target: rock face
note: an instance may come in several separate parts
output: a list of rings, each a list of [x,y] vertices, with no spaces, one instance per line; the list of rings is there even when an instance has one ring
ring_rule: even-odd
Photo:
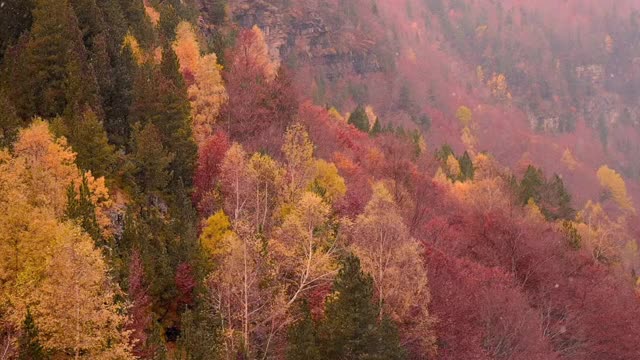
[[[285,0],[231,0],[230,4],[232,17],[237,24],[247,28],[257,25],[263,30],[273,59],[294,68],[313,67],[315,73],[322,73],[330,82],[352,73],[363,74],[382,71],[382,67],[376,52],[377,45],[372,34],[368,34],[362,29],[355,25],[335,6],[322,1],[310,0],[293,2]],[[353,0],[355,4],[360,1]]]

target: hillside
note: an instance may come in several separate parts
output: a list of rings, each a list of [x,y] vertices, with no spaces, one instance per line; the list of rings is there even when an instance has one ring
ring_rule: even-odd
[[[640,358],[639,220],[635,203],[640,197],[640,104],[640,8],[631,0],[608,4],[594,0],[534,1],[507,0],[0,0],[0,359],[501,359],[624,360]]]

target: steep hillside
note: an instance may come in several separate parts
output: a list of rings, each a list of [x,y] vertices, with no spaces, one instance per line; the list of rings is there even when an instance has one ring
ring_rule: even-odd
[[[0,0],[0,359],[216,360],[249,359],[627,360],[640,358],[640,227],[636,202],[640,197],[639,129],[640,57],[639,15],[632,0],[606,4],[599,1],[379,0]]]

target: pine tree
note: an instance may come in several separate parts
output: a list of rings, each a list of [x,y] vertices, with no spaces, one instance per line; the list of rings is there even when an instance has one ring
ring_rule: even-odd
[[[214,309],[207,309],[206,305],[202,305],[193,310],[187,310],[182,314],[181,323],[182,327],[180,336],[178,340],[178,349],[182,355],[181,360],[211,360],[221,358],[221,342],[220,321],[214,313]]]
[[[22,332],[18,342],[18,360],[44,360],[48,358],[38,339],[39,332],[32,315],[30,309],[27,309],[27,313],[22,326]]]
[[[364,107],[365,106],[359,105],[350,116],[348,120],[348,123],[353,125],[358,129],[364,132],[369,132],[370,127],[369,120]]]
[[[544,184],[544,177],[541,171],[537,169],[533,166],[529,165],[521,182],[520,181],[519,194],[519,199],[521,204],[524,205],[528,204],[529,199],[533,199],[537,203],[539,203],[541,190]]]
[[[301,307],[301,313],[302,317],[289,328],[288,337],[287,360],[318,360],[322,359],[318,345],[318,340],[316,326],[311,316],[311,313],[308,305],[305,301]]]
[[[0,11],[0,62],[1,64],[5,52],[8,46],[13,45],[23,33],[27,32],[30,28],[32,23],[32,12],[35,2],[34,0],[4,0],[2,3],[2,8]]]
[[[77,154],[76,163],[82,170],[91,171],[93,175],[97,177],[108,176],[112,173],[112,168],[115,162],[115,154],[113,146],[109,144],[108,138],[102,123],[98,118],[95,112],[89,109],[81,115],[70,121],[67,121],[64,134],[68,139],[73,149]]]
[[[393,333],[393,323],[379,323],[379,310],[372,300],[374,291],[372,278],[362,272],[359,259],[355,255],[350,255],[343,261],[343,266],[334,282],[334,292],[328,300],[325,310],[325,317],[319,329],[321,349],[323,358],[340,359],[404,359],[404,352],[400,348],[397,337],[384,337]]]
[[[91,191],[89,187],[87,176],[83,173],[82,178],[82,182],[79,184],[70,184],[67,193],[67,207],[65,211],[65,218],[75,222],[99,244],[102,239],[100,228],[98,224],[95,212],[95,206],[91,199]],[[79,185],[79,191],[76,191],[76,186]]]
[[[96,105],[96,83],[92,68],[87,61],[87,53],[83,43],[77,19],[67,0],[37,0],[36,7],[33,13],[34,20],[24,57],[26,76],[24,84],[18,84],[18,90],[17,102],[20,115],[27,118],[37,115],[49,118],[64,114],[68,116],[79,111],[84,105]]]
[[[465,151],[463,155],[459,160],[460,168],[460,181],[473,180],[475,171],[473,163],[467,151]]]
[[[171,178],[171,174],[169,169],[169,165],[174,158],[174,155],[168,152],[163,146],[160,133],[157,129],[154,124],[150,123],[142,127],[138,126],[134,127],[131,160],[134,167],[133,172],[135,181],[142,193],[150,195],[162,193],[166,188]]]
[[[18,116],[15,109],[6,94],[0,88],[0,148],[8,147],[15,141],[19,129],[22,124],[21,120]]]

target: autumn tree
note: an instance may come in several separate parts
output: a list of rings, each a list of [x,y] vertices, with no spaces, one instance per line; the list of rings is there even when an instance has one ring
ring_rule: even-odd
[[[602,187],[611,194],[612,198],[618,205],[621,209],[636,213],[631,199],[627,192],[626,185],[623,179],[616,171],[609,168],[608,166],[604,165],[598,169],[597,174],[598,179]]]
[[[73,226],[61,225],[66,236],[54,247],[52,257],[46,264],[46,275],[38,292],[33,295],[37,304],[34,308],[34,314],[41,332],[43,346],[50,351],[86,358],[103,359],[133,359],[129,345],[127,332],[123,330],[126,321],[122,313],[122,305],[116,302],[116,294],[117,288],[108,277],[106,265],[99,250],[95,249],[90,238]]]
[[[130,318],[126,328],[130,331],[130,337],[133,349],[134,356],[142,357],[148,355],[150,351],[148,341],[153,319],[151,308],[152,304],[146,286],[142,259],[138,249],[133,249],[129,266],[128,287],[127,294],[130,300],[131,304],[129,311]]]
[[[372,277],[380,320],[388,315],[402,330],[402,343],[413,350],[417,354],[434,353],[434,336],[432,328],[433,321],[428,310],[430,295],[425,267],[419,255],[419,245],[411,236],[391,195],[381,182],[373,186],[373,194],[363,213],[356,220],[353,231],[353,250],[362,261],[363,270]]]

